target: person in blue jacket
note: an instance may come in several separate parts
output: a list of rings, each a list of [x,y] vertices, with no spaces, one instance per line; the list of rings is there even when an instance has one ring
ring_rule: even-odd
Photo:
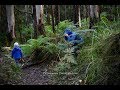
[[[78,44],[82,44],[84,41],[82,37],[78,34],[76,32],[72,32],[69,28],[66,28],[64,32],[64,39],[71,44],[72,47],[74,47],[74,51],[72,52],[76,52],[77,51],[79,47],[78,48]],[[75,49],[75,47],[76,47],[76,48]]]
[[[16,41],[14,44],[14,48],[13,48],[11,53],[11,57],[14,58],[15,61],[18,66],[20,61],[23,57],[23,54],[21,48],[20,48],[18,43]]]
[[[77,46],[75,45],[82,44],[84,42],[83,38],[78,34],[76,32],[72,32],[69,28],[66,28],[64,33],[64,37],[66,41],[70,42],[72,45],[73,46]]]

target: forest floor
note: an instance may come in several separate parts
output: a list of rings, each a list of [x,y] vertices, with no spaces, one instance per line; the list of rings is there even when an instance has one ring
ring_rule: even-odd
[[[78,79],[76,75],[74,76],[75,75],[70,75],[69,74],[67,78],[61,77],[62,79],[62,81],[57,82],[55,81],[55,77],[53,75],[56,73],[52,71],[54,70],[53,69],[55,65],[56,63],[57,65],[57,62],[53,63],[54,62],[47,62],[48,61],[41,63],[42,64],[32,66],[22,69],[22,72],[21,79],[18,84],[19,85],[78,85]],[[67,75],[63,75],[66,76],[67,76]]]
[[[50,66],[51,62],[48,62],[46,65],[46,62],[44,62],[38,65],[36,65],[22,69],[22,73],[21,78],[19,85],[53,85],[54,83],[52,79],[52,75],[53,74],[48,74],[48,71],[50,73]]]

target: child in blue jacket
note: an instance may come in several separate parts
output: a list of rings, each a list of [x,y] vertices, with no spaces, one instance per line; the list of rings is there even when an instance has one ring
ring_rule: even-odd
[[[73,32],[68,28],[66,30],[65,28],[64,36],[65,40],[72,44],[72,46],[76,46],[76,45],[84,43],[83,42],[83,38],[79,35],[77,33]]]
[[[14,58],[15,61],[17,65],[18,65],[23,56],[21,48],[20,48],[18,43],[16,41],[14,44],[14,47],[11,53],[11,57]]]
[[[84,41],[82,37],[78,34],[74,32],[73,32],[68,28],[66,28],[64,34],[64,39],[68,42],[69,42],[73,49],[72,53],[74,54],[74,58],[77,59],[77,54],[78,56],[77,50],[79,50],[80,46],[79,48],[78,44],[82,44]]]

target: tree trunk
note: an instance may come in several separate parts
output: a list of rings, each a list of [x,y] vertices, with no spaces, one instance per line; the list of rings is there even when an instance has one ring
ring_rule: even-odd
[[[95,5],[95,12],[94,10],[95,13],[96,21],[99,21],[100,17],[98,16],[100,16],[100,12],[99,7],[98,5]]]
[[[11,43],[13,39],[11,33],[9,36],[8,33],[9,35],[7,28],[8,27],[7,22],[6,8],[6,5],[0,5],[1,9],[0,7],[0,27],[1,25],[0,30],[0,37],[3,37],[1,38],[0,39],[0,45],[3,46],[10,46]]]
[[[67,19],[71,21],[74,21],[74,14],[73,10],[74,12],[73,5],[69,5],[68,8],[70,13],[68,14],[67,15]]]
[[[43,20],[44,16],[43,18],[44,14],[43,9],[43,5],[36,5],[36,13],[37,23],[37,27],[40,34],[45,36],[44,24],[43,23],[44,21]]]
[[[74,7],[70,5],[68,6],[69,12],[70,12],[72,13],[67,15],[67,19],[73,21],[73,13],[74,15],[73,10],[72,8]]]
[[[90,17],[90,6],[88,5],[86,6],[87,10],[87,16]]]
[[[76,21],[76,9],[74,4],[73,6],[73,22],[75,25]]]
[[[60,23],[60,5],[58,5],[58,19]]]
[[[35,5],[36,9],[36,13],[37,25],[39,24],[40,16],[41,9],[41,5]]]
[[[52,13],[52,25],[53,33],[55,33],[55,29],[54,16],[54,11],[55,5],[51,5],[52,11],[51,15]]]
[[[90,5],[90,22],[89,29],[94,28],[92,27],[96,24],[95,23],[99,22],[97,21],[100,20],[100,10],[98,5]]]
[[[98,11],[96,14],[96,6],[94,5],[90,5],[90,22],[89,29],[93,28],[94,24],[97,22],[97,18],[99,14],[98,15]],[[97,16],[97,17],[96,18],[96,16]]]
[[[78,8],[79,20],[79,27],[81,27],[81,15],[80,10],[80,6],[79,4]]]
[[[99,17],[98,21],[100,21],[100,17],[101,11],[101,5],[98,6],[99,10],[98,8]]]
[[[73,14],[74,18],[73,16],[74,19],[73,20],[75,25],[78,21],[78,15],[79,17],[78,12],[78,5],[73,5],[73,9],[74,15]]]
[[[45,34],[44,21],[44,5],[41,5],[41,11],[40,15],[41,19],[41,24],[39,21],[41,31],[42,31],[41,35],[47,36]]]
[[[29,19],[28,8],[29,10],[29,5],[25,5],[25,11],[28,13],[25,14],[26,18],[25,16],[26,22],[27,27],[29,22],[29,21],[28,17]]]
[[[14,5],[6,5],[6,12],[7,16],[8,28],[8,33],[10,33],[10,34],[14,40],[15,37],[15,33],[14,26],[15,28],[15,23],[14,10]]]
[[[60,21],[60,10],[59,5],[56,5],[55,10],[55,25],[59,25],[58,24]]]
[[[88,17],[87,13],[88,9],[87,11],[87,5],[83,5],[84,9],[84,16],[87,22],[87,17]]]
[[[36,8],[34,4],[33,6],[33,18],[34,22],[33,20],[34,33],[34,37],[35,39],[39,36],[38,35],[37,22],[36,12]]]
[[[64,5],[65,7],[65,21],[67,19],[66,10],[66,5]]]
[[[47,24],[50,25],[51,24],[50,21],[50,10],[49,5],[46,5],[47,11]]]

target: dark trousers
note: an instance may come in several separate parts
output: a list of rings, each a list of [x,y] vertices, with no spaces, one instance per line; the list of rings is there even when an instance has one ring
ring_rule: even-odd
[[[74,45],[76,46],[72,46],[73,50],[72,55],[74,56],[75,60],[77,60],[78,52],[77,52],[79,49],[78,45]]]
[[[16,66],[17,65],[18,65],[20,61],[20,59],[15,59]]]

